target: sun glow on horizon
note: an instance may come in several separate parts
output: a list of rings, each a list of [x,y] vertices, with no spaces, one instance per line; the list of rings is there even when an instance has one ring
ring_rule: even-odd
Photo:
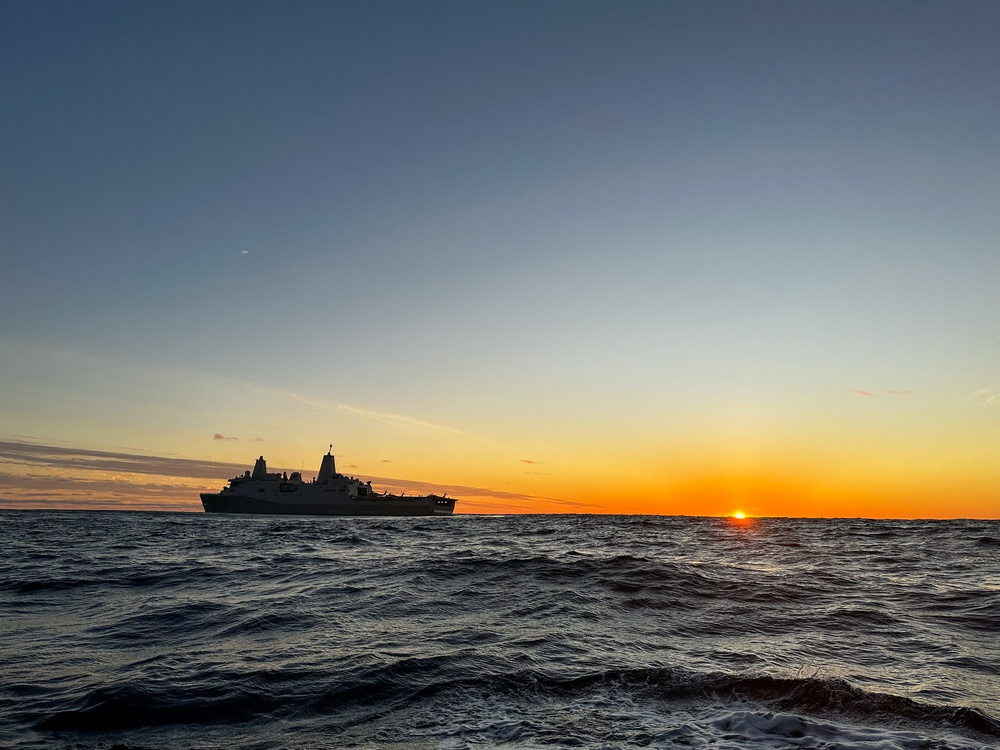
[[[739,520],[743,520],[746,518],[745,514],[741,511],[737,511],[733,513],[733,518]]]

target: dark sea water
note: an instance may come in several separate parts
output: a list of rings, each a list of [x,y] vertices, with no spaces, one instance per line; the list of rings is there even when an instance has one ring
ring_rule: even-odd
[[[559,748],[1000,748],[1000,522],[958,521],[756,520],[741,524],[723,519],[567,516],[352,519],[67,512],[1,512],[0,517],[0,746],[12,748]]]

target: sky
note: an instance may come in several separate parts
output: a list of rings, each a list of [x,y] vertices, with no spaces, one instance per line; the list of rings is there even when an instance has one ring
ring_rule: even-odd
[[[271,470],[314,471],[331,443],[340,469],[390,490],[450,492],[462,512],[569,512],[771,516],[1000,517],[1000,8],[997,2],[330,2],[0,2],[0,507],[199,510],[198,491],[217,489],[263,454]]]

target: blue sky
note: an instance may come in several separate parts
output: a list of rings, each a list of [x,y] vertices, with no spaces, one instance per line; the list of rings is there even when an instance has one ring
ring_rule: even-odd
[[[258,438],[289,467],[338,440],[371,475],[400,460],[398,477],[483,484],[542,482],[541,495],[575,496],[581,476],[604,487],[634,475],[635,491],[668,496],[669,477],[694,464],[723,475],[734,466],[780,478],[814,472],[818,458],[797,455],[805,444],[836,459],[862,485],[880,465],[898,478],[912,465],[917,484],[953,485],[971,463],[984,497],[999,473],[985,462],[1000,436],[993,394],[999,386],[1000,170],[1000,8],[994,3],[644,3],[6,3],[0,6],[0,186],[0,252],[7,284],[0,300],[0,438],[249,464]],[[537,461],[551,472],[525,475],[522,460]],[[929,455],[952,456],[936,469],[927,468]]]

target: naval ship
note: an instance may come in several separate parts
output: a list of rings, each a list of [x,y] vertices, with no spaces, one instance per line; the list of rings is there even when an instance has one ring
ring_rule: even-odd
[[[283,473],[268,473],[264,456],[257,459],[253,470],[231,479],[228,485],[216,493],[201,493],[200,497],[206,513],[218,513],[321,515],[360,516],[408,516],[451,515],[455,507],[456,499],[435,495],[413,496],[378,493],[373,490],[370,481],[366,482],[336,472],[332,447],[322,459],[319,475],[310,482],[303,481],[300,472],[294,472],[289,476]]]

